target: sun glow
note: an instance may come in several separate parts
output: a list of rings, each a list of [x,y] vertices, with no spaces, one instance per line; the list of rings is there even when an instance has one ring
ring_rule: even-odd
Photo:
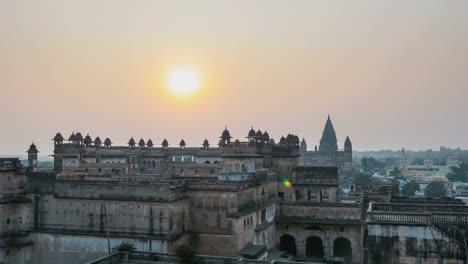
[[[191,95],[197,91],[200,87],[200,79],[197,73],[192,69],[187,67],[185,68],[178,68],[171,72],[168,79],[168,83],[169,89],[173,92],[178,95],[187,96]]]

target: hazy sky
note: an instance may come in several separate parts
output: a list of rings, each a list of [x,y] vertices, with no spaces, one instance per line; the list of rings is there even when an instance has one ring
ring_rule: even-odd
[[[468,1],[394,1],[314,1],[310,0],[278,1],[267,0],[225,1],[119,1],[115,0],[101,1],[38,1],[2,0],[0,4],[0,154],[23,154],[33,139],[42,154],[50,154],[52,147],[51,139],[58,130],[67,138],[73,130],[109,138],[118,143],[126,143],[131,136],[149,138],[159,144],[165,136],[173,146],[183,137],[190,146],[199,146],[206,136],[213,145],[226,124],[235,138],[243,139],[251,126],[265,130],[277,139],[283,134],[296,133],[307,140],[310,148],[319,141],[327,114],[332,116],[340,147],[349,134],[355,149],[407,148],[412,149],[437,149],[441,145],[468,148]],[[178,98],[167,92],[165,81],[170,70],[181,65],[189,65],[199,72],[204,86],[194,97]]]

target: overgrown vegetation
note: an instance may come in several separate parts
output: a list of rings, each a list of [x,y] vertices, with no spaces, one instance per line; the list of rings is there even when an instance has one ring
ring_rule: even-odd
[[[192,263],[194,259],[195,255],[193,250],[190,246],[183,244],[176,249],[176,255],[180,263],[186,264],[187,263]]]
[[[407,197],[414,196],[416,191],[420,191],[420,188],[418,183],[414,181],[410,181],[410,182],[403,186],[401,191],[401,195]]]
[[[369,184],[371,181],[372,176],[370,174],[366,173],[358,172],[360,173],[355,173],[353,176],[353,182],[356,184]]]
[[[464,163],[463,163],[458,167],[451,167],[451,171],[447,176],[448,180],[452,182],[468,182],[468,164]]]
[[[136,251],[136,247],[134,242],[130,241],[126,241],[122,242],[117,246],[112,249],[113,252],[132,252]]]
[[[434,197],[443,197],[447,196],[447,190],[444,182],[438,181],[433,181],[428,184],[425,190],[425,196]]]

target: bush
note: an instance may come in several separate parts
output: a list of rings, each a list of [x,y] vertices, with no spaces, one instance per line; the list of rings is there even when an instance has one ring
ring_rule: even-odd
[[[114,249],[119,252],[132,252],[136,251],[136,247],[134,243],[135,242],[128,241],[130,242],[122,242],[116,247]]]
[[[184,245],[179,246],[176,250],[176,255],[180,262],[183,263],[192,263],[193,260],[195,256],[193,249],[189,246],[184,244]]]

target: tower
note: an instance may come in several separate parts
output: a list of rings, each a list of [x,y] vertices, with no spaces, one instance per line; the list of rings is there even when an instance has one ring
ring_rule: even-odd
[[[343,174],[350,176],[352,175],[352,169],[353,171],[352,164],[352,144],[350,139],[349,136],[348,136],[345,141],[344,146],[344,152],[343,157],[344,157],[342,169]]]
[[[300,154],[303,155],[307,152],[307,144],[304,138],[303,139],[300,144]]]
[[[319,151],[330,152],[337,152],[338,149],[337,144],[337,139],[335,131],[329,115],[325,125],[321,140],[320,139]]]
[[[38,151],[36,145],[33,143],[32,143],[29,148],[27,152],[28,154],[28,167],[32,169],[36,168],[37,167]]]
[[[351,153],[352,155],[352,144],[350,140],[349,136],[348,136],[345,141],[344,146],[344,152],[347,153]]]
[[[223,131],[221,136],[220,139],[221,139],[220,142],[221,146],[228,145],[230,144],[230,141],[232,137],[231,136],[229,130],[227,130],[227,126],[226,126],[224,131]]]

